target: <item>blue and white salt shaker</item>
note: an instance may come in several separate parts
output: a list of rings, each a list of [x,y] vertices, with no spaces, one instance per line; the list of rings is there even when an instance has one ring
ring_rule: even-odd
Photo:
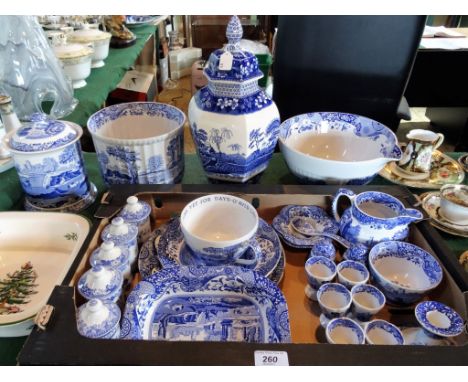
[[[151,233],[151,229],[150,220],[149,216],[151,212],[151,208],[149,204],[143,201],[141,201],[135,196],[131,196],[127,198],[127,203],[119,214],[119,216],[123,218],[125,222],[138,226],[138,244],[141,244],[147,241]]]
[[[89,300],[94,299],[98,299],[104,302],[116,302],[120,298],[123,282],[123,276],[121,272],[116,269],[98,265],[93,267],[82,275],[78,281],[77,288],[80,294],[85,298]]]
[[[120,335],[120,325],[121,311],[115,303],[108,302],[104,302],[98,299],[92,299],[78,308],[77,317],[77,325],[78,331],[81,335],[89,338],[112,339],[118,339]]]
[[[131,270],[130,266],[128,249],[119,247],[115,245],[113,241],[105,241],[100,247],[93,251],[90,258],[90,264],[93,268],[98,265],[114,268],[120,271],[128,282],[130,282],[132,278]]]
[[[117,217],[112,220],[110,224],[104,228],[100,238],[104,241],[113,241],[115,245],[124,248],[128,248],[129,257],[129,261],[132,268],[135,266],[137,258],[138,250],[137,242],[138,230],[137,226],[125,222],[122,217]]]

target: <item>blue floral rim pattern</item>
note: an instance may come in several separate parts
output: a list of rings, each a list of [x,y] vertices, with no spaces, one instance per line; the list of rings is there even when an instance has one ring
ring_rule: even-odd
[[[117,327],[118,328],[121,315],[121,311],[115,303],[103,302],[103,304],[108,310],[108,316],[101,324],[97,325],[88,325],[83,319],[82,314],[87,305],[95,302],[92,300],[78,308],[77,317],[77,325],[79,333],[83,336],[90,338],[111,338],[113,333]]]
[[[369,272],[367,268],[363,263],[351,260],[346,260],[341,262],[340,262],[337,267],[337,272],[341,272],[343,269],[347,268],[352,269],[357,271],[361,274],[363,278],[368,278],[369,276]],[[342,277],[346,277],[342,275]]]
[[[462,333],[464,329],[464,322],[460,315],[454,310],[448,306],[436,301],[425,301],[418,304],[415,309],[415,316],[417,320],[424,329],[438,336],[449,337],[456,336]],[[450,324],[448,327],[444,328],[435,325],[429,320],[427,316],[429,312],[437,312],[442,314],[449,320]]]
[[[330,335],[332,331],[338,327],[344,327],[352,330],[354,334],[355,334],[358,341],[358,345],[364,343],[364,333],[361,327],[354,321],[348,318],[336,318],[334,319],[333,319],[328,323],[326,328],[326,332]]]
[[[362,293],[366,293],[371,295],[377,300],[379,305],[383,306],[384,305],[386,301],[385,296],[378,288],[372,285],[368,284],[360,284],[362,285],[357,285],[352,288],[351,291],[352,297],[356,294]]]
[[[284,296],[277,286],[259,273],[240,267],[172,267],[157,272],[138,284],[128,297],[122,322],[121,339],[154,339],[177,340],[185,339],[209,341],[236,341],[270,343],[291,342],[288,310]],[[233,319],[240,327],[241,331],[233,330]]]
[[[310,248],[317,242],[317,238],[312,238],[306,237],[296,232],[290,226],[291,219],[297,216],[302,216],[311,218],[315,220],[317,232],[324,232],[334,234],[338,233],[339,224],[326,213],[324,209],[318,206],[308,206],[286,205],[273,220],[272,225],[281,238],[290,246],[296,248]]]
[[[404,338],[402,333],[398,327],[386,321],[382,320],[374,320],[370,322],[369,322],[366,327],[366,337],[368,333],[374,329],[381,329],[390,334],[395,340],[398,345],[403,345],[404,343]]]

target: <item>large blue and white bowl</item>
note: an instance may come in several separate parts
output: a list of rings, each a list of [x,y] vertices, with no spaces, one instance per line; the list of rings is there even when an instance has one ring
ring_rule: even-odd
[[[87,124],[92,137],[98,158],[101,172],[107,185],[114,184],[165,184],[181,182],[184,168],[183,128],[186,118],[184,113],[176,107],[166,104],[151,102],[134,102],[109,106],[97,112],[90,117]]]
[[[409,305],[419,300],[431,290],[437,287],[443,279],[443,273],[441,267],[436,259],[426,251],[415,245],[409,243],[397,241],[386,241],[378,244],[372,248],[369,254],[369,262],[371,274],[375,283],[382,291],[385,295],[388,301],[402,305]]]
[[[280,127],[279,142],[281,151],[291,172],[304,183],[325,184],[366,184],[390,161],[396,161],[400,159],[401,153],[396,136],[389,128],[378,122],[365,117],[353,114],[337,112],[316,112],[293,117],[283,122]]]

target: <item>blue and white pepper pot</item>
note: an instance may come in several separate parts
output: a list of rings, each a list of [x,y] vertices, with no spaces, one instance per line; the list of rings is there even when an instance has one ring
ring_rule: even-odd
[[[122,217],[117,217],[112,220],[110,224],[105,227],[101,235],[101,239],[104,241],[113,241],[115,245],[127,249],[129,254],[129,261],[132,268],[133,268],[136,262],[137,257],[138,253],[137,238],[138,234],[138,227],[132,224],[126,223]]]
[[[127,198],[127,203],[119,214],[119,216],[123,218],[125,222],[138,226],[138,238],[137,240],[138,244],[142,244],[147,241],[151,233],[151,229],[150,220],[149,216],[151,212],[151,208],[149,204],[144,201],[140,201],[136,196],[131,196]]]
[[[94,299],[98,299],[107,302],[115,302],[119,300],[121,294],[123,281],[123,275],[119,270],[112,268],[98,265],[93,267],[82,275],[78,281],[77,288],[80,294],[85,298],[89,300]]]
[[[193,138],[206,175],[210,178],[223,181],[243,183],[265,170],[271,157],[277,142],[280,122],[278,109],[273,101],[258,85],[258,80],[263,77],[255,55],[240,48],[239,43],[243,34],[241,22],[237,16],[233,16],[227,26],[226,34],[228,41],[225,47],[212,53],[203,71],[208,80],[208,85],[199,90],[190,101],[188,113]]]
[[[101,246],[92,252],[90,259],[90,265],[93,267],[100,265],[116,269],[122,273],[124,277],[127,282],[131,281],[132,276],[130,266],[128,248],[121,248],[115,245],[113,241],[106,241],[101,244]]]
[[[119,324],[121,316],[121,311],[115,303],[107,302],[103,302],[98,299],[92,299],[78,308],[77,317],[77,327],[78,331],[82,336],[90,338],[111,339],[118,339],[120,336],[120,328]]]
[[[81,127],[73,123],[49,119],[45,114],[32,114],[31,121],[5,135],[4,142],[7,148],[12,154],[22,187],[26,195],[25,204],[25,210],[42,210],[69,211],[76,212],[84,209],[94,202],[97,192],[96,188],[88,179],[84,166],[80,143],[80,138],[83,133]]]

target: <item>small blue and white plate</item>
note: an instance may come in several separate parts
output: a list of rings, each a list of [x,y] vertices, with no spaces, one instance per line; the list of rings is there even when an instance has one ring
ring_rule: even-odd
[[[163,232],[165,232],[167,225],[164,224],[152,232],[147,240],[140,249],[138,259],[138,267],[141,278],[145,279],[154,273],[160,271],[162,268],[161,264],[157,255],[156,246],[156,242],[160,237]]]
[[[323,232],[332,234],[336,234],[339,229],[339,223],[329,216],[324,209],[318,206],[310,205],[311,206],[288,205],[287,204],[273,220],[273,227],[286,244],[294,248],[311,248],[317,240],[317,237],[308,237],[301,234],[294,229],[291,224],[291,220],[296,217],[306,217],[310,219],[314,226],[315,230],[319,233]]]
[[[207,265],[186,246],[182,231],[180,227],[180,218],[174,218],[168,223],[167,228],[160,238],[157,247],[157,252],[159,260],[163,268],[179,265],[191,266],[200,265]],[[278,264],[282,256],[281,243],[278,236],[272,227],[262,219],[259,219],[259,223],[255,238],[258,242],[262,250],[261,255],[252,269],[269,278]]]
[[[239,266],[215,267],[186,267],[174,266],[157,272],[138,284],[128,297],[122,321],[121,338],[128,339],[183,341],[209,341],[267,343],[287,343],[291,341],[288,309],[285,298],[278,286],[257,272]]]
[[[464,329],[464,322],[460,315],[454,310],[448,306],[439,302],[433,301],[425,301],[418,304],[415,309],[415,316],[420,325],[431,334],[442,337],[454,337],[460,335]]]

